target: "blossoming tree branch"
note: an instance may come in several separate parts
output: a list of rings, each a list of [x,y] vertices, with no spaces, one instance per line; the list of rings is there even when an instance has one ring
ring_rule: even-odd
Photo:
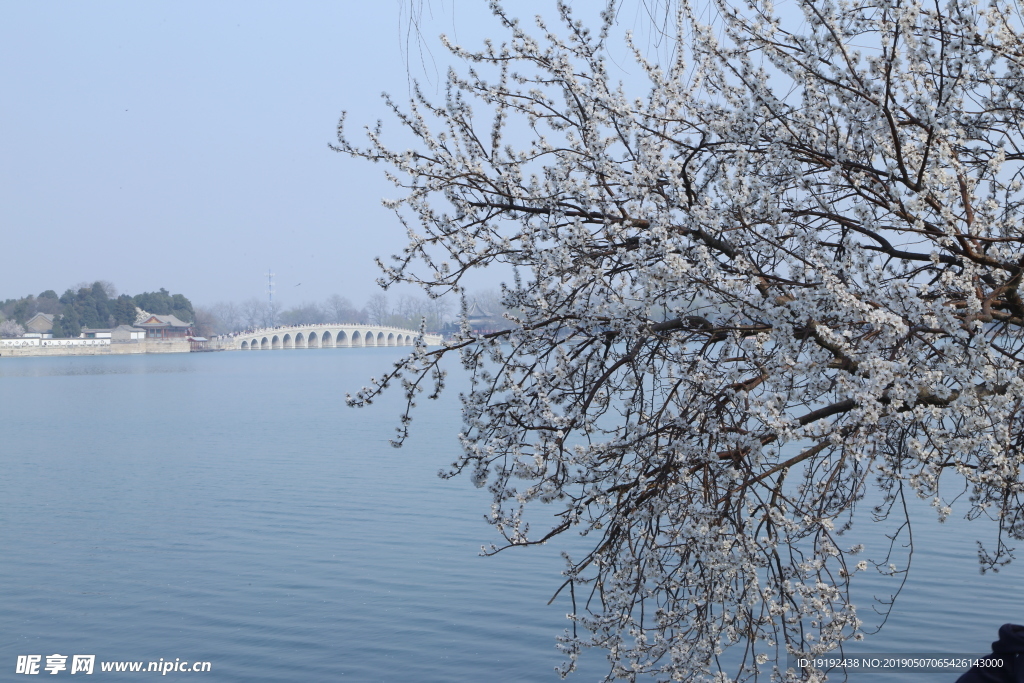
[[[931,499],[939,519],[951,514],[997,519],[998,536],[983,539],[982,567],[1009,561],[1008,543],[1024,538],[1021,494],[1024,229],[1022,207],[1024,49],[1019,8],[1007,0],[855,3],[797,0],[795,14],[780,16],[767,0],[717,1],[714,26],[684,0],[675,6],[674,48],[669,59],[650,60],[625,37],[644,79],[639,98],[610,74],[608,47],[616,28],[613,2],[591,31],[562,6],[557,26],[525,26],[495,3],[504,38],[475,51],[445,42],[461,69],[450,70],[443,102],[418,93],[406,104],[387,101],[415,148],[392,149],[379,125],[357,144],[339,123],[338,151],[385,165],[401,195],[388,202],[408,229],[408,247],[383,269],[386,283],[413,282],[435,296],[459,290],[467,271],[499,264],[516,274],[503,291],[510,329],[476,337],[467,326],[440,351],[422,347],[350,400],[360,405],[399,382],[412,409],[417,396],[443,390],[442,358],[458,353],[473,382],[463,399],[462,453],[450,468],[493,492],[492,522],[508,546],[537,544],[578,532],[590,540],[589,552],[568,559],[562,593],[572,604],[572,627],[561,640],[570,672],[582,647],[607,649],[611,678],[633,679],[651,671],[667,680],[821,680],[822,672],[785,670],[787,653],[822,654],[863,633],[849,590],[861,570],[904,571],[843,541],[857,504],[873,486],[878,515],[903,514],[905,494]]]

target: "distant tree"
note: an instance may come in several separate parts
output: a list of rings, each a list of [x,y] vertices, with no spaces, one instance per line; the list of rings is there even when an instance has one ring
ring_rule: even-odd
[[[23,324],[38,312],[53,315],[67,315],[68,324],[97,328],[103,328],[123,324],[133,324],[136,320],[137,308],[145,308],[137,305],[135,297],[125,294],[112,298],[111,293],[117,291],[111,282],[104,280],[98,280],[90,284],[85,282],[68,289],[59,298],[54,290],[46,290],[37,297],[31,295],[18,299],[9,299],[0,304],[0,313]],[[195,319],[191,302],[181,294],[172,295],[164,289],[159,291],[138,295],[138,299],[152,308],[151,313],[174,315],[187,323]],[[66,310],[67,305],[74,308],[76,314],[72,317]]]
[[[0,323],[0,337],[7,338],[14,338],[23,336],[25,332],[25,328],[23,326],[12,320],[6,320]]]
[[[240,315],[247,329],[254,329],[262,326],[263,322],[266,318],[264,309],[268,303],[253,297],[242,302],[240,309]]]
[[[370,323],[378,325],[387,325],[390,321],[391,311],[387,296],[381,293],[374,293],[368,300],[366,306]]]
[[[191,302],[181,294],[173,294],[171,304],[172,314],[181,320],[187,322],[194,320],[195,313]]]
[[[82,327],[77,317],[73,316],[68,318],[62,318],[64,325],[63,323],[64,336],[70,338],[76,338],[80,336],[82,329]]]
[[[423,302],[420,298],[407,295],[400,295],[393,306],[391,314],[388,319],[388,324],[401,327],[418,327],[421,320],[426,316],[426,312]]]
[[[152,314],[165,315],[170,313],[170,307],[169,294],[166,290],[162,289],[158,292],[145,292],[138,294],[133,297],[136,306]]]
[[[274,327],[280,324],[280,315],[282,308],[282,304],[276,300],[272,302],[268,301],[261,304],[259,308],[260,317],[259,322],[259,326],[264,327]]]
[[[137,308],[134,299],[130,295],[122,294],[115,299],[111,307],[111,310],[115,326],[120,325],[130,325],[134,324],[137,313]]]
[[[280,313],[280,317],[279,324],[288,325],[318,324],[328,322],[331,316],[324,311],[320,306],[314,303],[304,303],[302,305],[285,310]]]
[[[76,293],[76,298],[73,305],[77,314],[77,319],[81,327],[90,328],[98,328],[104,326],[97,316],[95,303],[96,303],[89,290],[81,289]]]
[[[151,314],[164,315],[173,315],[184,322],[192,322],[194,318],[194,311],[191,303],[187,298],[180,294],[171,295],[166,289],[162,288],[156,292],[145,292],[134,297],[135,305]]]
[[[330,322],[357,322],[358,314],[349,299],[335,293],[326,300],[323,308],[326,312]]]
[[[30,295],[18,301],[14,306],[11,317],[20,324],[24,325],[25,322],[35,314],[35,298]]]
[[[102,287],[96,282],[92,287],[81,288],[76,292],[72,303],[78,315],[78,320],[81,326],[89,328],[103,328],[109,325],[110,319],[110,313],[106,294]]]
[[[451,318],[453,307],[451,300],[444,297],[426,298],[424,302],[426,325],[427,332],[439,332]]]
[[[74,300],[72,294],[71,303],[65,303],[63,307],[62,313],[55,315],[53,325],[51,332],[54,338],[73,338],[78,337],[81,333],[81,325],[78,313],[74,305]]]
[[[52,290],[48,290],[48,294],[53,294],[53,296],[39,297],[36,298],[35,303],[36,312],[46,313],[51,315],[57,313],[61,310],[61,305],[58,298]]]
[[[93,283],[92,288],[102,290],[106,298],[113,299],[118,296],[118,290],[112,282],[105,280],[100,280]]]
[[[37,297],[30,295],[16,299],[9,299],[0,304],[0,314],[7,318],[19,320],[23,325],[37,313],[55,314],[62,310],[62,304],[53,290],[46,290]]]
[[[440,297],[432,299],[428,297],[416,297],[402,294],[397,300],[391,312],[386,318],[386,324],[400,327],[416,329],[425,324],[427,331],[436,332],[442,328],[450,310],[451,306],[448,300]]]
[[[109,327],[114,321],[110,299],[107,293],[107,287],[114,288],[109,282],[96,281],[89,289],[89,294],[92,300],[92,305],[95,311],[95,327],[102,328]]]
[[[203,307],[195,307],[194,312],[193,331],[198,336],[210,338],[215,335],[220,324],[216,314],[212,309]]]
[[[219,302],[210,307],[210,311],[215,317],[217,322],[215,328],[216,334],[226,334],[242,330],[243,325],[240,307],[232,302]]]

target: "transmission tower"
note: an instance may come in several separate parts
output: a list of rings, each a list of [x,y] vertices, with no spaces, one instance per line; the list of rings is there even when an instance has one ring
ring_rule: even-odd
[[[272,304],[273,301],[274,285],[273,279],[275,274],[268,269],[267,275],[268,281],[267,288],[268,298],[268,302]]]

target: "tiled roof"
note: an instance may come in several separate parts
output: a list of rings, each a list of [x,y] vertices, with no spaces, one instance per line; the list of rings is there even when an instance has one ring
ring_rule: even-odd
[[[159,315],[153,314],[145,321],[140,323],[136,323],[135,327],[139,327],[147,329],[171,327],[188,328],[190,324],[182,321],[171,315]]]

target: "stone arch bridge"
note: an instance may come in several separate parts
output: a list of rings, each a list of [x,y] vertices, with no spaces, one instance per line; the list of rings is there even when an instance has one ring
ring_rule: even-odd
[[[324,324],[269,328],[249,332],[233,337],[233,348],[243,350],[266,350],[306,348],[334,348],[388,346],[411,346],[418,332],[403,328],[350,324]],[[429,334],[424,336],[427,344],[433,346],[441,345],[442,336]]]

